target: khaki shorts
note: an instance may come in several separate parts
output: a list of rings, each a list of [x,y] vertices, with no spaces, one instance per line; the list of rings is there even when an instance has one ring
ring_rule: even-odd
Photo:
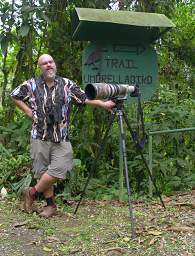
[[[37,139],[32,139],[31,142],[31,155],[33,162],[33,170],[35,178],[39,178],[41,177],[43,173],[47,172],[47,174],[53,177],[64,179],[66,175],[67,171],[69,171],[72,169],[73,161],[73,153],[71,143],[69,142],[64,141],[59,143],[55,143],[48,141],[44,141]]]

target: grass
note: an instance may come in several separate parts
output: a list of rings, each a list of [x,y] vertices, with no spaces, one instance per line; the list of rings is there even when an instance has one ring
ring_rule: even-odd
[[[185,202],[193,197],[191,194],[179,197],[172,197],[170,202],[166,204],[166,211],[156,202],[146,203],[148,204],[134,202],[133,207],[136,221],[135,225],[136,237],[132,240],[131,228],[131,224],[127,205],[116,202],[101,201],[97,202],[91,201],[86,201],[79,209],[76,216],[73,214],[75,205],[70,207],[61,206],[58,211],[58,215],[48,220],[39,217],[36,213],[29,215],[23,212],[19,209],[17,200],[8,199],[0,201],[0,251],[6,256],[10,256],[25,255],[32,256],[36,255],[40,256],[44,255],[59,256],[69,255],[98,256],[111,255],[158,256],[191,256],[195,255],[195,238],[194,209],[188,206],[177,207],[178,200]],[[184,226],[188,228],[185,232],[179,231],[171,231],[171,227],[182,227]]]

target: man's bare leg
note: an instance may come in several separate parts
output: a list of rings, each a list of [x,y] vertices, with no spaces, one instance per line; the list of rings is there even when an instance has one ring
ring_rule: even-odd
[[[41,178],[35,186],[36,191],[39,192],[43,192],[44,194],[44,195],[48,196],[53,195],[53,186],[56,182],[58,179],[55,177],[53,177],[49,175],[46,173],[44,173],[41,177]]]

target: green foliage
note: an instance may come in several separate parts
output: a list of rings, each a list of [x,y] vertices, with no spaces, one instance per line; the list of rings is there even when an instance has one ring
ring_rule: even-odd
[[[17,119],[14,123],[10,123],[5,127],[1,125],[0,128],[0,141],[3,142],[0,146],[0,187],[5,186],[19,191],[20,194],[23,185],[22,184],[29,183],[29,177],[32,175],[29,174],[31,167],[29,149],[29,132],[30,122],[22,114],[18,113]],[[17,187],[13,184],[19,182]],[[0,111],[0,115],[1,115],[3,111]],[[22,179],[21,184],[20,182],[21,177]]]
[[[12,184],[12,189],[18,193],[19,195],[23,192],[22,191],[25,187],[29,187],[32,181],[32,174],[28,173],[26,173],[25,176],[26,177],[24,177],[17,182]]]
[[[74,80],[79,84],[81,83],[81,55],[86,43],[82,42],[72,42],[71,35],[70,12],[74,7],[109,8],[110,1],[83,1],[79,0],[69,1],[44,1],[40,0],[33,3],[29,0],[25,0],[20,3],[3,1],[0,5],[1,24],[0,31],[0,53],[0,97],[2,105],[0,111],[0,164],[0,186],[5,185],[20,192],[23,186],[31,183],[29,151],[29,140],[30,120],[25,118],[20,112],[15,110],[8,97],[10,91],[26,79],[37,74],[37,57],[44,52],[49,52],[54,56],[57,63],[59,74]],[[152,130],[163,130],[195,126],[194,115],[195,115],[194,50],[195,43],[194,38],[195,25],[194,16],[194,4],[190,1],[173,1],[169,0],[163,1],[131,1],[119,1],[119,8],[126,10],[146,11],[164,13],[175,23],[176,27],[164,35],[155,46],[158,54],[160,86],[156,95],[148,102],[144,103],[145,126],[147,131]],[[154,176],[158,186],[163,193],[170,193],[176,190],[193,188],[195,182],[194,153],[195,149],[194,140],[194,132],[153,136],[153,159]],[[81,109],[72,108],[71,139],[74,149],[75,158],[77,163],[59,190],[59,198],[66,199],[78,196],[82,189],[101,143],[101,137],[108,124],[108,114],[101,110]],[[126,189],[122,188],[119,192],[119,133],[117,124],[114,123],[101,157],[97,164],[94,176],[89,185],[87,196],[94,198],[117,199],[119,193],[126,200]],[[133,193],[139,194],[148,193],[148,175],[140,157],[134,147],[130,135],[126,128],[126,137],[128,164],[130,183]],[[135,105],[133,109],[128,109],[128,118],[136,130],[136,116]],[[148,158],[147,146],[144,148],[144,157]]]
[[[120,194],[121,200],[127,201],[128,197],[126,188],[125,188],[121,191],[123,192],[119,191],[118,183],[113,180],[108,185],[107,182],[108,180],[104,179],[106,178],[104,177],[100,179],[94,179],[96,178],[91,179],[91,180],[86,193],[86,196],[91,199],[104,200],[118,200],[119,198],[119,192]]]
[[[18,112],[16,117],[15,122],[8,123],[6,127],[2,125],[1,127],[0,125],[0,140],[5,143],[7,148],[12,148],[12,151],[18,153],[23,152],[29,148],[30,129],[31,125],[31,120],[26,117],[22,114],[17,111]]]
[[[29,155],[27,154],[17,155],[15,156],[12,151],[13,150],[7,149],[1,144],[0,145],[0,187],[4,186],[8,187],[8,185],[11,189],[11,184],[18,181],[23,177],[29,176],[28,175],[28,174],[30,170],[29,160]]]
[[[85,184],[86,180],[86,179],[84,176],[84,174],[86,170],[85,166],[82,164],[80,159],[74,159],[73,162],[74,166],[72,171],[68,172],[65,180],[58,183],[57,186],[57,193],[58,191],[56,198],[58,201],[60,198],[60,201],[69,200],[73,198],[75,198],[82,192],[84,184]]]

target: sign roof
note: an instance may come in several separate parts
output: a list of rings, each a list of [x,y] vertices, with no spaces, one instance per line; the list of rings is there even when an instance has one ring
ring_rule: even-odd
[[[72,15],[72,29],[73,33],[72,37],[76,40],[103,41],[120,41],[116,39],[119,38],[124,42],[130,40],[135,42],[139,42],[143,40],[147,42],[152,42],[158,38],[161,33],[160,29],[164,28],[164,30],[170,29],[175,26],[170,19],[167,18],[164,14],[150,13],[141,12],[123,11],[112,11],[100,9],[84,8],[75,8],[75,9]],[[142,35],[139,34],[142,33]]]

